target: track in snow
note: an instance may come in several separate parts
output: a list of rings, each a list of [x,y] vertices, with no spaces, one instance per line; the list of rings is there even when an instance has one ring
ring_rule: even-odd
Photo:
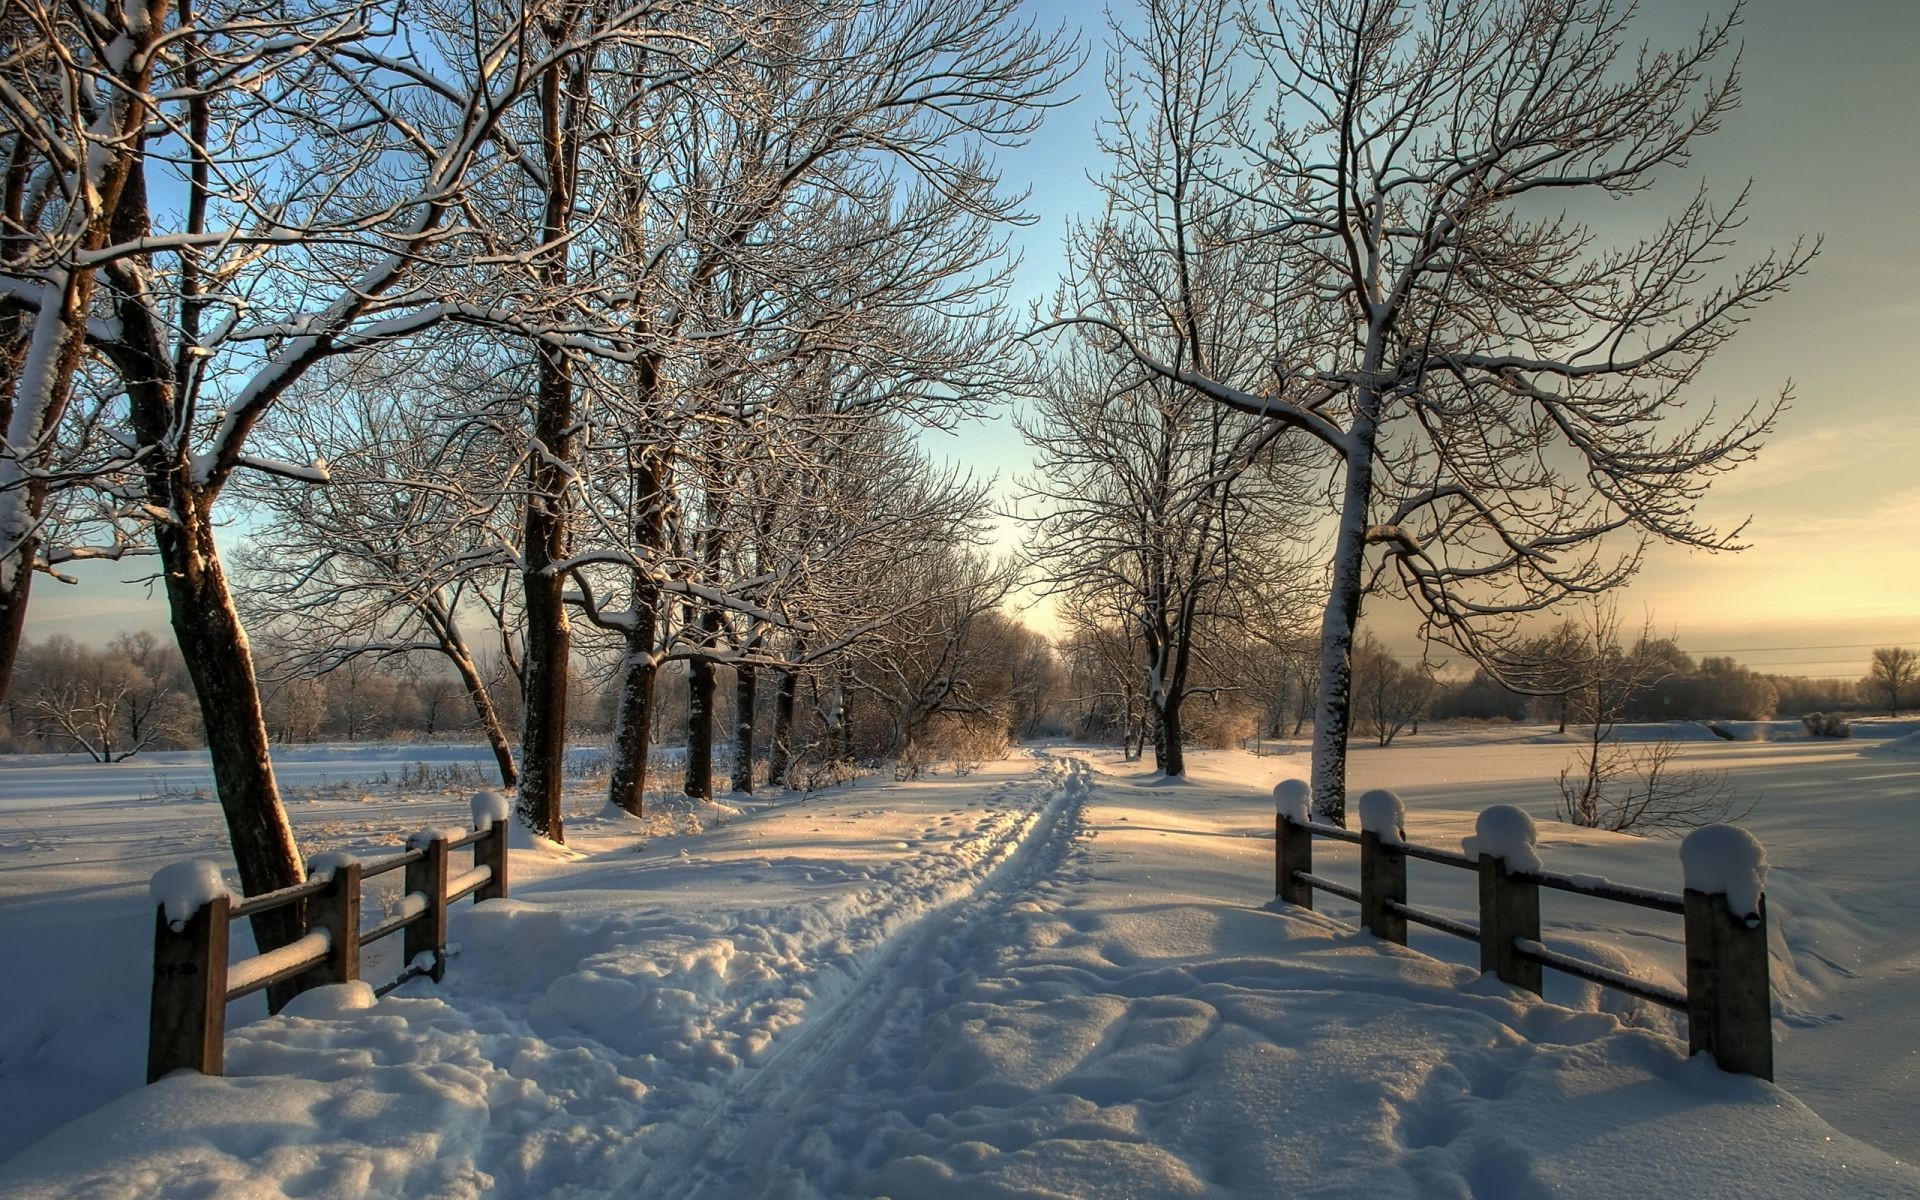
[[[966,967],[953,959],[979,941],[973,934],[1052,875],[1064,858],[1077,832],[1092,773],[1084,761],[1043,756],[1038,763],[1047,797],[1020,832],[1018,843],[971,893],[930,912],[898,931],[873,957],[849,992],[816,1017],[811,1014],[800,1029],[703,1118],[684,1124],[672,1150],[649,1158],[624,1191],[669,1200],[787,1193],[798,1180],[788,1154],[834,1114],[823,1106],[844,1083],[847,1071],[870,1046],[891,1036],[910,1036],[925,1023],[906,1020],[937,997],[926,995]]]

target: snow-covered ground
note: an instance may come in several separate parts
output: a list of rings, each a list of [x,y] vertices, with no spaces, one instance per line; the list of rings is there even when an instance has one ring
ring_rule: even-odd
[[[594,816],[584,792],[570,830],[581,858],[514,852],[514,900],[459,910],[447,982],[416,981],[376,1003],[364,988],[323,989],[272,1020],[236,1012],[225,1080],[178,1076],[141,1089],[150,913],[144,879],[164,861],[219,853],[218,812],[202,800],[33,803],[0,763],[0,958],[9,972],[0,1028],[0,1196],[1345,1196],[1920,1196],[1920,1078],[1920,1034],[1912,1030],[1920,920],[1903,833],[1920,798],[1920,748],[1870,739],[1689,744],[1688,763],[1733,771],[1771,858],[1779,1088],[1686,1061],[1671,1016],[1560,980],[1540,1005],[1462,966],[1470,946],[1416,931],[1414,955],[1354,932],[1337,900],[1315,914],[1271,905],[1271,784],[1304,773],[1305,755],[1196,754],[1193,780],[1169,786],[1107,752],[1061,747],[1027,753],[966,778],[870,779],[828,794],[662,814],[644,827]],[[1484,804],[1516,802],[1543,819],[1569,743],[1537,728],[1425,735],[1353,755],[1353,785],[1400,791],[1413,840],[1456,845]],[[293,806],[308,850],[392,844],[409,829],[457,820],[463,797],[334,787]],[[1550,895],[1548,942],[1670,981],[1680,973],[1677,918]],[[1540,824],[1548,867],[1672,889],[1680,875],[1674,846]],[[1471,878],[1414,863],[1415,902],[1471,915]],[[1326,847],[1322,869],[1345,877],[1352,864]]]

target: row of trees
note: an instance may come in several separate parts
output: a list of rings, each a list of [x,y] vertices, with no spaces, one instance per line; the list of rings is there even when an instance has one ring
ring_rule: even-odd
[[[857,694],[884,697],[894,741],[909,741],[933,717],[977,705],[966,677],[1011,575],[973,550],[985,516],[982,487],[924,461],[910,436],[1009,391],[1002,227],[1020,214],[989,156],[1035,127],[1069,52],[1001,0],[963,7],[912,0],[747,5],[693,0],[245,4],[24,2],[6,7],[0,102],[0,689],[10,683],[33,577],[77,558],[155,554],[245,891],[258,894],[305,876],[270,763],[268,720],[247,626],[301,650],[321,675],[358,658],[437,657],[459,680],[531,828],[561,838],[561,772],[580,637],[618,651],[611,800],[641,804],[655,679],[671,663],[689,677],[688,788],[709,791],[721,670],[733,671],[741,762],[753,762],[762,677],[773,691],[772,759],[794,754],[805,703],[845,747]],[[236,576],[215,531],[237,514],[255,547]],[[517,738],[479,661],[500,658],[521,713]],[[263,949],[298,931],[297,913],[255,920]]]

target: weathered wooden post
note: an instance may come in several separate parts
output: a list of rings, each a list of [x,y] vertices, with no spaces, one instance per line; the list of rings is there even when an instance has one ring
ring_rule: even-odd
[[[1305,780],[1287,779],[1277,784],[1273,790],[1276,809],[1276,894],[1285,902],[1309,909],[1313,907],[1313,888],[1299,876],[1304,873],[1311,873],[1313,865],[1313,838],[1307,826],[1310,818],[1310,791]]]
[[[403,948],[409,970],[420,970],[421,955],[430,955],[431,966],[424,971],[437,983],[444,979],[447,937],[449,840],[444,830],[419,831],[409,839],[408,850],[421,850],[422,858],[405,866],[404,886],[406,891],[423,895],[428,906],[421,919],[405,927]]]
[[[1721,1069],[1772,1080],[1773,1064],[1768,939],[1763,888],[1767,867],[1763,849],[1748,832],[1733,826],[1713,824],[1689,833],[1681,848],[1684,877],[1686,965],[1690,1053],[1710,1052]]]
[[[357,859],[345,854],[318,855],[309,863],[309,878],[319,875],[329,878],[328,886],[308,903],[307,916],[310,930],[323,930],[328,934],[329,947],[326,959],[296,979],[301,990],[356,980],[360,974],[360,947],[359,940],[362,888],[362,866]]]
[[[1359,799],[1361,864],[1360,881],[1362,923],[1374,936],[1399,945],[1407,944],[1407,920],[1389,906],[1407,902],[1407,872],[1405,851],[1404,806],[1395,793],[1381,788],[1365,792]]]
[[[1502,805],[1488,808],[1478,816],[1475,835],[1462,840],[1465,852],[1478,859],[1481,970],[1493,972],[1502,981],[1540,995],[1544,989],[1541,964],[1521,957],[1516,946],[1517,938],[1538,942],[1541,930],[1538,885],[1516,873],[1539,871],[1542,865],[1535,849],[1536,834],[1531,818],[1517,807]]]
[[[168,865],[153,876],[150,889],[157,905],[150,1012],[147,1082],[152,1083],[181,1068],[217,1076],[223,1069],[225,1004],[227,987],[231,899],[214,864],[201,860]]]
[[[474,844],[475,865],[488,867],[490,874],[488,882],[475,891],[474,898],[476,903],[508,897],[508,822],[510,818],[509,801],[497,792],[483,791],[474,795],[470,802],[474,830],[488,830],[487,836]]]

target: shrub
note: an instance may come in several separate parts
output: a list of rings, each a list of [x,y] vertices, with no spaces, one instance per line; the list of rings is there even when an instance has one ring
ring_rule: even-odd
[[[1851,738],[1851,721],[1845,715],[1838,713],[1811,712],[1802,717],[1803,726],[1810,736],[1835,738]]]

